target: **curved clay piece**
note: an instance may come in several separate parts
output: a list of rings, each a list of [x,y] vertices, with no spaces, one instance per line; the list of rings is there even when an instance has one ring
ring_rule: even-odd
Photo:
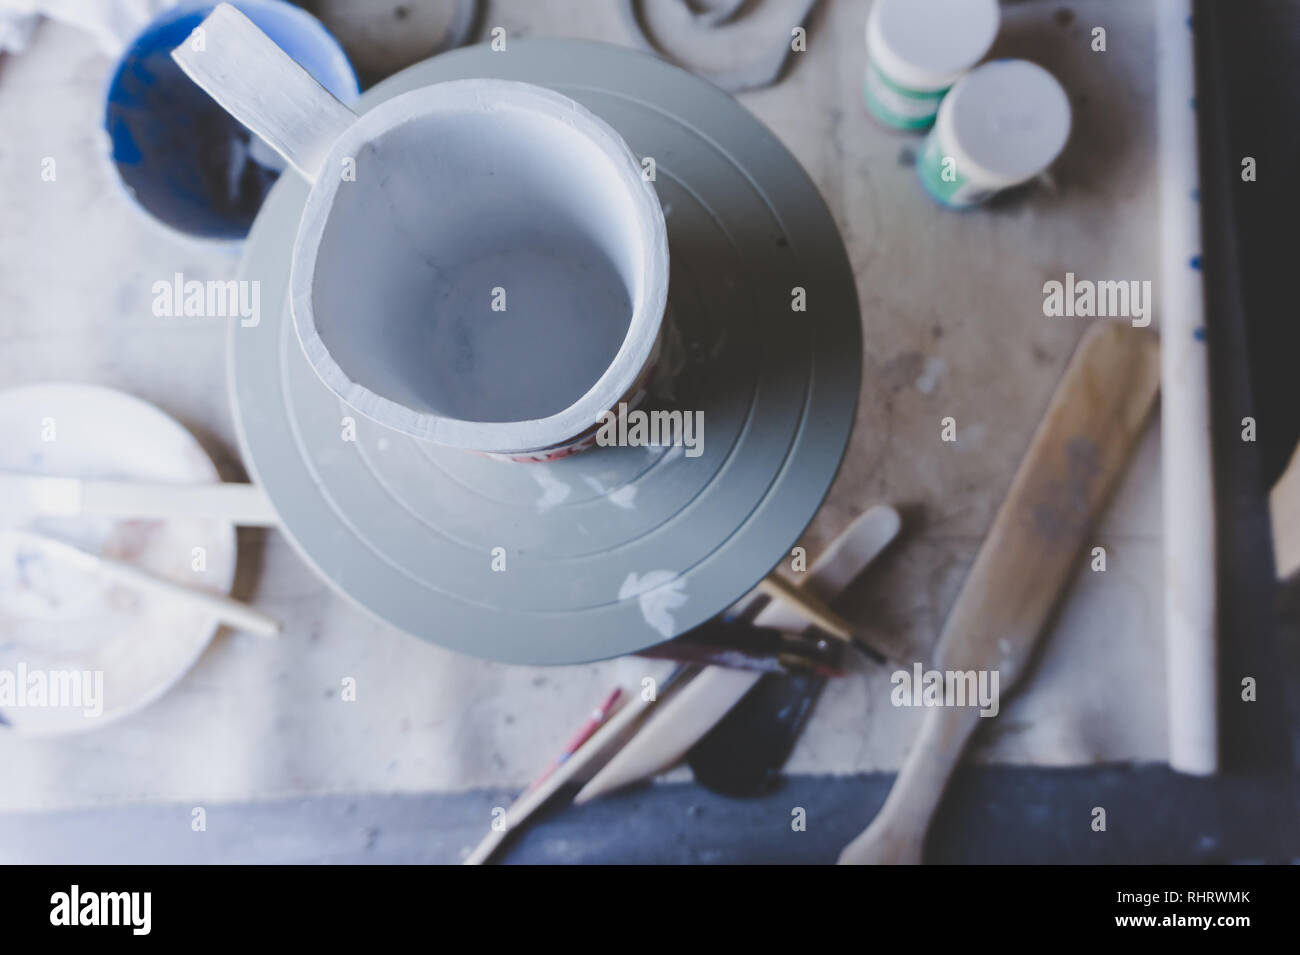
[[[765,88],[778,82],[793,51],[787,38],[795,28],[805,26],[820,0],[802,0],[780,44],[754,62],[734,70],[718,73],[694,72],[731,94]],[[651,36],[644,19],[643,0],[622,0],[621,6],[625,17],[641,48],[679,66],[686,68],[670,54],[661,48]],[[741,5],[729,2],[718,8],[702,10],[690,6],[697,22],[712,28],[730,22]]]

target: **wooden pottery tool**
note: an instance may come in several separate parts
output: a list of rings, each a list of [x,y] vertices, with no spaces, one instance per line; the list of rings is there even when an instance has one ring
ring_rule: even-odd
[[[585,802],[604,793],[656,774],[677,762],[753,688],[762,674],[710,666],[655,712],[642,729],[588,783],[575,798],[575,803]],[[887,505],[876,505],[857,518],[808,569],[801,585],[823,602],[844,590],[885,548],[897,534],[902,522],[896,510]],[[785,630],[807,628],[807,624],[790,605],[773,600],[755,617],[754,624]]]
[[[1275,562],[1278,579],[1285,580],[1300,571],[1300,446],[1297,447],[1286,470],[1271,490],[1269,499]]]
[[[936,668],[951,671],[998,671],[1001,691],[1010,689],[1023,672],[1040,633],[1064,586],[1076,569],[1080,551],[1151,410],[1159,385],[1159,346],[1155,335],[1122,324],[1096,324],[1086,333],[1071,360],[945,624],[935,655]],[[982,719],[976,706],[928,708],[917,737],[882,808],[867,829],[841,852],[840,863],[919,863],[929,822],[967,741]]]

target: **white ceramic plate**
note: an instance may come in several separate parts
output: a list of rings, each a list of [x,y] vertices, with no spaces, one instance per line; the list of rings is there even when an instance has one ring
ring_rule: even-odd
[[[0,534],[0,717],[23,733],[52,734],[89,730],[139,709],[166,693],[193,664],[218,628],[212,615],[116,584]],[[214,464],[187,429],[152,405],[120,391],[81,384],[42,384],[0,392],[0,470],[34,474],[192,483],[219,481]],[[231,524],[209,519],[141,520],[37,516],[18,501],[0,501],[0,527],[24,526],[56,536],[79,546],[215,592],[228,593],[234,577],[237,544]],[[18,682],[27,684],[26,698],[13,705]],[[68,688],[74,685],[84,696],[76,706]],[[43,681],[48,690],[43,705],[35,692]]]

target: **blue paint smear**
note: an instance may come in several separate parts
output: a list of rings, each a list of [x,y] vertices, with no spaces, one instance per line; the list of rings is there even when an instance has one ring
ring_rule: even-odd
[[[1202,262],[1200,255],[1192,257],[1189,261],[1189,266],[1194,270],[1199,271],[1201,270]]]
[[[188,3],[155,19],[128,47],[109,85],[103,122],[111,143],[112,159],[128,191],[150,214],[177,230],[209,238],[236,239],[244,237],[279,172],[257,164],[248,154],[253,134],[227,113],[184,74],[169,56],[216,5]],[[280,0],[236,0],[235,4],[295,60],[345,104],[354,101],[358,92],[357,79],[340,47],[318,22],[302,11]]]
[[[1193,332],[1194,339],[1199,342],[1206,342],[1206,330],[1204,326],[1198,326]]]

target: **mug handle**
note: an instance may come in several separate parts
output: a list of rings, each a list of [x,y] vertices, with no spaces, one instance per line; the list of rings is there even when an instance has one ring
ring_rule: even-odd
[[[356,120],[356,114],[332,95],[267,36],[249,18],[228,3],[219,4],[171,55],[183,71],[236,119],[248,127],[313,184],[332,146]]]

